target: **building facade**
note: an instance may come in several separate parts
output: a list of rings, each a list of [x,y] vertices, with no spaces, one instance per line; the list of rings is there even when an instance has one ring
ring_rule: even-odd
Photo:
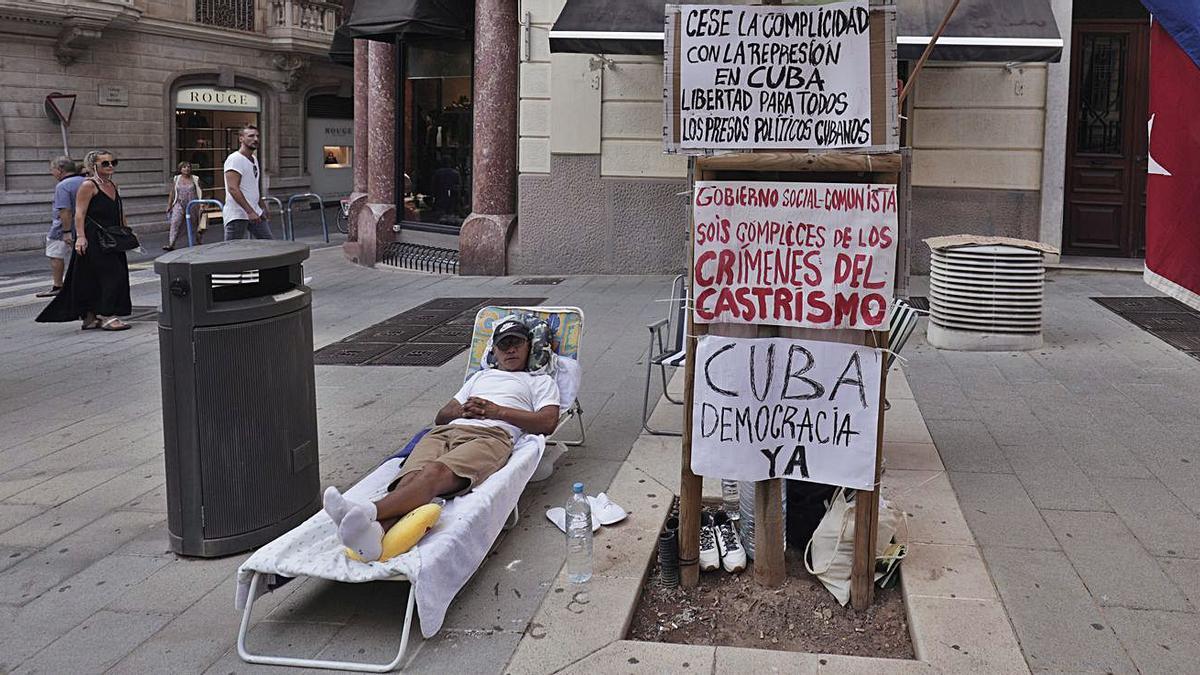
[[[912,148],[912,212],[908,242],[911,273],[927,274],[929,253],[921,240],[932,236],[963,233],[1010,236],[1047,243],[1070,255],[1138,257],[1144,252],[1145,103],[1148,15],[1137,0],[1046,0],[1063,43],[1059,62],[1002,62],[930,60],[917,78],[906,106],[903,144]],[[528,44],[521,61],[519,223],[509,259],[513,270],[531,271],[553,251],[562,271],[669,272],[685,265],[687,159],[662,153],[662,57],[550,53],[548,37],[567,0],[522,0],[522,37]],[[959,12],[966,13],[993,0],[963,0]],[[556,245],[556,235],[572,241],[566,251]],[[914,3],[897,2],[899,13]]]
[[[341,4],[319,0],[75,0],[69,4],[47,0],[0,0],[0,201],[0,250],[39,248],[49,221],[49,205],[54,184],[46,165],[64,150],[60,126],[47,115],[45,100],[52,93],[76,96],[66,140],[70,156],[79,160],[90,149],[109,149],[121,160],[117,174],[131,224],[142,231],[164,230],[169,180],[180,161],[192,162],[208,196],[224,199],[220,169],[226,154],[237,148],[237,128],[246,123],[258,125],[263,140],[259,153],[263,193],[281,197],[312,190],[331,200],[349,193],[353,160],[352,71],[328,60],[329,45],[341,17]]]
[[[396,166],[396,177],[368,200],[366,174],[355,188],[363,203],[374,200],[370,262],[393,241],[461,249],[466,273],[671,273],[686,267],[688,159],[662,152],[663,65],[661,42],[626,52],[605,48],[630,36],[651,41],[662,26],[659,1],[637,0],[612,13],[602,0],[488,0],[475,3],[475,17],[458,20],[455,47],[472,50],[470,84],[455,55],[445,55],[431,71],[419,39],[408,46],[399,30],[428,31],[416,15],[391,19],[381,0],[358,0],[380,5],[360,21],[371,36],[370,60],[361,48],[359,88],[378,113],[368,120],[364,109],[356,128],[371,129],[372,167]],[[1137,0],[963,0],[951,28],[918,78],[903,108],[903,144],[912,148],[911,217],[907,235],[909,272],[928,272],[927,237],[954,233],[1013,236],[1049,244],[1069,255],[1140,257],[1144,230],[1146,58],[1149,17]],[[900,75],[905,78],[951,0],[896,0],[899,24],[916,15],[925,23],[900,35]],[[560,30],[563,18],[589,5],[603,27],[596,32]],[[556,29],[577,41],[572,54],[551,47]],[[493,228],[471,229],[472,215],[503,216]],[[443,173],[454,190],[439,199],[431,171]],[[640,11],[650,28],[618,26]],[[436,206],[440,201],[456,207],[450,218]],[[376,93],[386,84],[399,105]],[[432,95],[449,88],[462,93],[458,98]],[[469,138],[462,122],[469,110],[473,123]],[[393,30],[399,48],[387,43]],[[468,263],[484,255],[487,265]],[[506,177],[515,169],[515,187]]]

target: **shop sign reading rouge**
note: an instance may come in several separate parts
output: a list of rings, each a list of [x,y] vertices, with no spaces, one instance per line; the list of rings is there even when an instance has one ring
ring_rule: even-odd
[[[176,97],[176,104],[177,108],[192,109],[237,110],[256,111],[260,110],[260,100],[257,94],[247,91],[228,89],[218,89],[210,87],[191,87],[178,90]]]

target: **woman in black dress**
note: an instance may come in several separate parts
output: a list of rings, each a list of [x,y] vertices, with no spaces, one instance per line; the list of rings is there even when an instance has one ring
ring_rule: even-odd
[[[117,162],[110,151],[90,151],[84,161],[92,177],[80,185],[76,199],[74,231],[75,237],[75,253],[70,261],[63,289],[37,318],[37,322],[63,322],[82,320],[83,330],[98,328],[108,331],[128,330],[130,325],[117,318],[131,313],[128,265],[125,252],[110,252],[90,243],[97,241],[96,232],[98,225],[126,224],[118,188],[112,178]]]

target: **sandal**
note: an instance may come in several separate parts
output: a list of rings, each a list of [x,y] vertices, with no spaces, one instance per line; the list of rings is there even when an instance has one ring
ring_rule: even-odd
[[[132,328],[129,324],[123,322],[117,317],[109,317],[100,324],[100,329],[106,331],[122,331]]]
[[[99,319],[94,319],[89,322],[85,320],[82,324],[81,330],[87,330],[96,329],[101,327],[101,323]]]

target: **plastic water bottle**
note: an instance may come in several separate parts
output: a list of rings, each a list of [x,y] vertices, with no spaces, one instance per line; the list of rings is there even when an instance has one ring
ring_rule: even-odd
[[[565,507],[567,556],[567,573],[570,583],[581,584],[590,580],[592,573],[593,538],[591,508],[588,500],[584,493],[584,483],[576,482],[573,486],[573,492]]]
[[[721,479],[723,509],[731,520],[738,520],[740,515],[739,485],[737,480]]]

